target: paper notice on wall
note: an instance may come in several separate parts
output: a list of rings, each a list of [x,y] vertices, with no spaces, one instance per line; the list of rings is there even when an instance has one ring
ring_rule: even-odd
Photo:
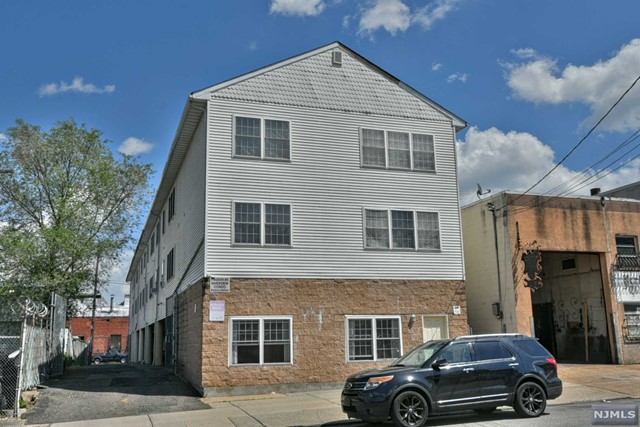
[[[209,320],[212,322],[224,322],[225,312],[225,300],[214,300],[210,301],[210,305]]]

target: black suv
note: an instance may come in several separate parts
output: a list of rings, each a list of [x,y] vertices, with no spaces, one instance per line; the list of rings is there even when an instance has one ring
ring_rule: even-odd
[[[424,425],[429,414],[466,410],[473,410],[477,412],[490,412],[503,405],[513,406],[518,415],[524,417],[537,417],[544,412],[547,400],[559,397],[562,392],[562,383],[557,374],[557,364],[553,356],[533,338],[518,334],[497,334],[458,337],[454,339],[431,341],[424,343],[385,368],[359,372],[347,379],[341,396],[342,410],[350,417],[369,422],[381,422],[391,418],[397,427],[419,427]]]

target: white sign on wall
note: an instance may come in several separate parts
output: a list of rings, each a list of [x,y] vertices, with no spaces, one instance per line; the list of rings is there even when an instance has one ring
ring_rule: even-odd
[[[461,313],[461,307],[456,305],[454,306],[453,307],[453,314],[458,315],[462,314]]]
[[[210,277],[210,292],[214,293],[215,292],[230,292],[230,287],[231,277]]]
[[[210,300],[209,315],[209,321],[214,322],[224,322],[225,312],[225,300]]]

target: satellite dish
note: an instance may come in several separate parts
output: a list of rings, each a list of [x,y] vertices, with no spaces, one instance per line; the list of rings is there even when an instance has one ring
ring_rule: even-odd
[[[481,199],[481,196],[484,195],[488,194],[492,191],[489,189],[488,189],[485,191],[484,191],[479,183],[477,183],[477,189],[476,194],[479,199]]]

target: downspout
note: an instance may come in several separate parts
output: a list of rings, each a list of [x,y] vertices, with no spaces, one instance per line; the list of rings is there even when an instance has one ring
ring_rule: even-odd
[[[501,278],[500,268],[499,249],[497,230],[497,223],[496,208],[494,204],[490,202],[487,205],[488,209],[492,212],[493,221],[494,241],[496,260],[497,280],[498,288],[499,317],[502,334],[506,332],[506,328],[503,319],[503,304]]]

